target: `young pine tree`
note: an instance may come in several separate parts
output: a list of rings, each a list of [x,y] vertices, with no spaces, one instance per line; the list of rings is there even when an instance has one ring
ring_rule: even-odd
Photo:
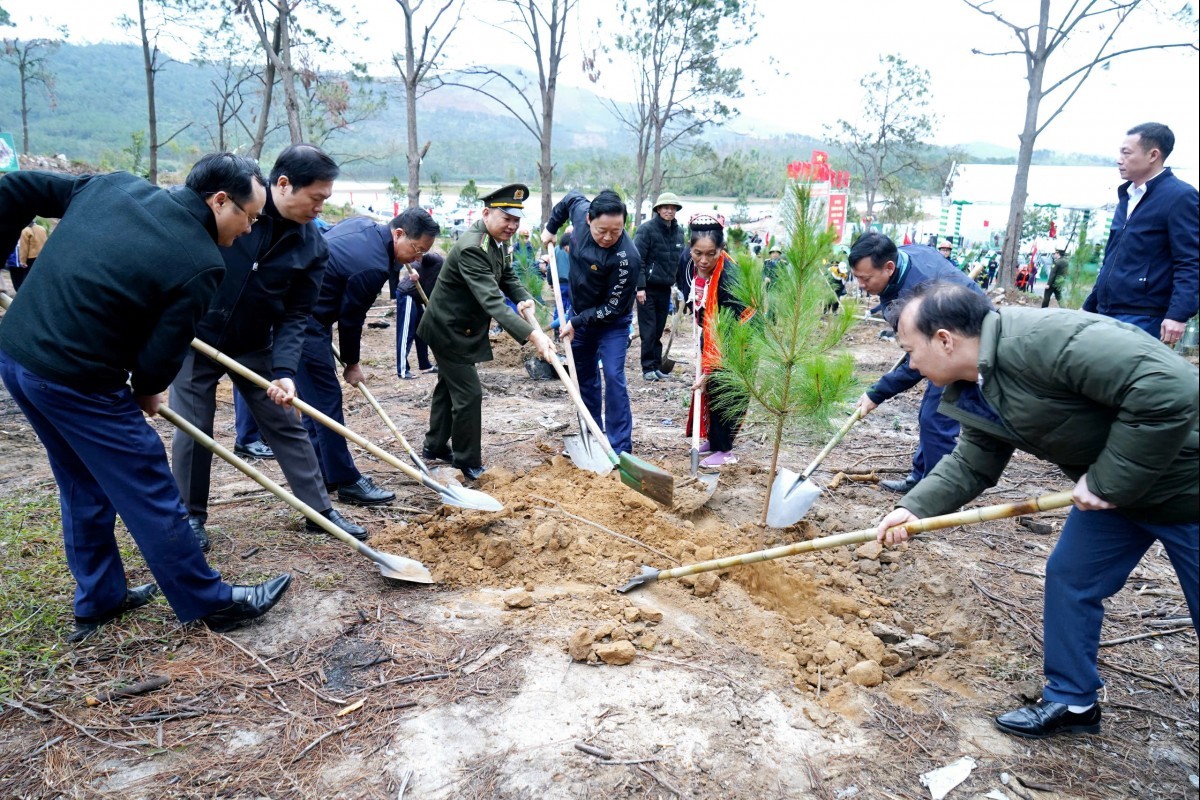
[[[740,304],[759,310],[746,324],[722,308],[717,332],[723,367],[712,376],[726,390],[720,400],[732,407],[748,407],[750,413],[765,417],[771,432],[772,458],[761,522],[765,527],[782,439],[790,427],[825,428],[836,408],[851,397],[856,387],[851,354],[835,351],[856,317],[854,305],[844,299],[839,313],[828,312],[836,299],[825,276],[832,254],[835,233],[827,227],[822,204],[814,201],[809,185],[789,182],[781,208],[789,243],[770,281],[765,283],[761,261],[746,253],[737,258],[734,293]]]

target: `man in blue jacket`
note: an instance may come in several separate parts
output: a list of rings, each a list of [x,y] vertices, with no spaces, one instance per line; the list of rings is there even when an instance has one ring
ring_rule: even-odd
[[[1174,133],[1164,124],[1146,123],[1130,129],[1120,149],[1118,168],[1125,183],[1118,187],[1118,200],[1102,267],[1092,291],[1082,308],[1133,324],[1171,346],[1179,341],[1187,321],[1197,313],[1200,284],[1200,207],[1197,189],[1180,180],[1163,164],[1174,148]]]
[[[366,315],[397,265],[414,261],[431,248],[440,229],[426,211],[411,207],[384,225],[365,217],[351,218],[325,231],[324,237],[330,255],[319,294],[307,326],[296,382],[301,398],[343,425],[342,392],[333,361],[332,325],[338,325],[339,354],[344,365],[342,376],[349,385],[356,386],[365,378],[360,363],[361,337]],[[339,501],[362,505],[374,505],[394,501],[395,493],[379,487],[357,469],[343,436],[305,416],[304,422],[318,459],[328,491],[337,490]]]
[[[227,273],[211,305],[197,327],[197,337],[257,373],[273,380],[268,391],[237,375],[229,376],[242,394],[296,497],[357,538],[366,539],[366,530],[341,516],[331,504],[309,436],[291,408],[305,329],[326,265],[328,250],[314,221],[331,193],[339,168],[327,154],[310,144],[291,145],[279,155],[270,175],[266,204],[249,233],[223,251]],[[216,384],[227,369],[190,349],[170,388],[172,408],[207,434],[212,434],[216,405]],[[204,551],[210,547],[206,527],[212,454],[183,433],[174,436],[172,468],[190,515],[189,522]],[[322,530],[309,520],[307,529],[316,533]]]
[[[603,190],[590,202],[578,190],[572,190],[553,208],[542,235],[544,244],[553,242],[560,227],[569,221],[573,228],[570,251],[570,292],[573,308],[572,315],[560,329],[559,336],[570,343],[573,350],[582,398],[591,415],[601,427],[616,452],[632,452],[632,416],[625,375],[627,334],[632,318],[632,309],[642,264],[639,250],[624,229],[627,211],[622,199],[612,190]],[[604,387],[602,394],[600,372],[603,367]]]
[[[934,280],[968,286],[983,295],[982,289],[937,250],[925,245],[907,245],[899,249],[889,237],[876,232],[867,232],[853,244],[848,259],[853,276],[868,294],[878,295],[884,309],[893,302],[910,294],[917,286]],[[911,490],[940,460],[954,449],[960,429],[956,421],[937,412],[943,389],[928,382],[919,410],[919,445],[913,457],[911,474],[902,479],[880,481],[881,488],[903,494]],[[860,397],[856,407],[864,417],[885,401],[917,385],[922,379],[921,374],[909,366],[906,360],[882,377]]]
[[[36,215],[62,219],[27,283],[0,322],[0,378],[45,447],[59,490],[67,562],[77,585],[74,595],[75,628],[67,640],[78,642],[125,613],[148,604],[161,589],[181,623],[200,619],[215,630],[227,630],[267,612],[282,596],[291,580],[287,573],[257,586],[231,586],[208,564],[192,534],[158,434],[142,418],[158,412],[164,390],[179,367],[199,320],[226,272],[219,248],[248,233],[265,202],[264,180],[254,161],[224,152],[201,157],[182,186],[168,192],[126,172],[78,177],[27,170],[0,178],[0,252],[13,248],[23,226]],[[119,514],[157,582],[130,588],[113,531]]]

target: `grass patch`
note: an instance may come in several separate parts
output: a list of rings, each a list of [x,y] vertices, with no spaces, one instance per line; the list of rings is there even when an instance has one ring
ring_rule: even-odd
[[[62,643],[63,625],[62,612],[72,606],[74,581],[67,567],[62,545],[61,524],[57,495],[50,493],[0,498],[0,697],[11,696],[18,692],[31,672],[42,672],[58,659]]]

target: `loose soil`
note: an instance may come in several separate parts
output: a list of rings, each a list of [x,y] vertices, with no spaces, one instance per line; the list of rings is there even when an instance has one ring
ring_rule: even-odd
[[[675,508],[663,508],[608,476],[577,470],[562,453],[561,435],[575,428],[575,413],[558,382],[531,381],[522,365],[529,352],[502,335],[493,362],[483,365],[485,476],[475,485],[505,505],[494,515],[454,508],[361,451],[359,468],[398,494],[391,507],[339,509],[370,528],[372,548],[421,560],[434,574],[432,587],[387,582],[370,562],[328,538],[306,534],[299,516],[219,460],[214,464],[211,563],[233,582],[251,582],[288,570],[297,578],[281,605],[260,623],[224,636],[178,625],[161,601],[107,627],[92,641],[72,648],[47,629],[44,645],[58,655],[53,668],[27,668],[12,698],[0,697],[0,797],[322,797],[523,798],[630,797],[777,798],[926,797],[920,775],[968,755],[978,765],[951,797],[1197,797],[1197,642],[1190,625],[1154,626],[1187,613],[1169,562],[1156,546],[1109,605],[1104,640],[1144,636],[1102,648],[1105,722],[1101,735],[1029,743],[997,733],[990,719],[1040,692],[1041,574],[1064,514],[1046,514],[1031,528],[1010,520],[937,532],[887,551],[873,543],[653,583],[623,595],[614,591],[647,565],[660,569],[871,526],[893,501],[874,481],[905,474],[916,442],[916,391],[885,404],[851,432],[813,479],[830,486],[804,520],[785,531],[758,528],[770,457],[760,427],[748,423],[711,499],[687,479],[689,442],[683,436],[689,358],[678,347],[675,379],[645,383],[630,350],[628,377],[635,419],[635,452],[679,476]],[[364,351],[370,386],[413,446],[420,447],[435,375],[400,381],[394,374],[394,329],[367,329]],[[0,490],[8,498],[54,491],[44,454],[8,396],[0,394]],[[978,505],[1010,501],[1070,486],[1054,469],[1020,455]],[[865,383],[887,370],[898,351],[866,321],[847,337]],[[346,394],[347,425],[386,448],[403,453],[361,397]],[[163,690],[88,706],[84,698],[157,674],[172,679]],[[821,447],[828,432],[789,438],[780,463],[803,467]],[[233,440],[232,405],[223,393],[217,420],[218,437]],[[70,626],[70,593],[43,599],[60,608],[61,629]],[[131,583],[148,578],[136,556],[128,564]],[[277,464],[256,464],[282,483]],[[0,617],[0,632],[21,622]],[[170,425],[151,422],[167,438]]]

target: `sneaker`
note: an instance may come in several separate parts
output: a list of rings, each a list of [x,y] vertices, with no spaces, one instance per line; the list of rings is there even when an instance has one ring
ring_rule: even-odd
[[[409,380],[416,379],[417,376],[410,370],[406,370],[398,376],[402,379]]]
[[[710,442],[706,440],[704,440],[700,443],[698,453],[703,456],[710,455],[713,451]]]
[[[421,372],[428,374],[438,374],[439,371],[437,365],[433,365],[429,367],[422,369]]]
[[[246,444],[235,443],[234,454],[248,458],[269,459],[275,459],[273,451],[265,442],[260,439]]]
[[[659,380],[669,380],[670,378],[669,374],[663,372],[659,370],[655,370],[657,376]]]
[[[661,379],[661,374],[655,370],[644,372],[643,376],[644,380],[650,382],[657,381]]]
[[[718,451],[712,453],[700,462],[700,466],[707,467],[718,467],[737,463],[738,459],[731,451]]]

